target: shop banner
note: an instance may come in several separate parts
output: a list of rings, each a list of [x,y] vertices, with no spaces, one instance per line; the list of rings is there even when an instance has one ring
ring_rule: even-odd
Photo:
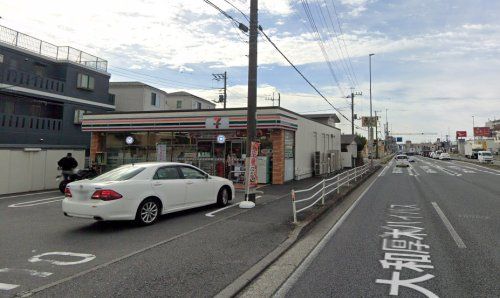
[[[251,142],[251,152],[249,160],[250,165],[249,168],[249,183],[250,187],[256,187],[258,183],[257,168],[257,158],[259,150],[260,144],[259,142]]]
[[[167,161],[167,145],[165,144],[157,144],[156,148],[157,150],[157,161]]]
[[[486,137],[490,137],[491,135],[491,129],[488,127],[474,127],[474,136]]]
[[[465,131],[456,131],[456,138],[463,138],[467,137],[467,132]]]

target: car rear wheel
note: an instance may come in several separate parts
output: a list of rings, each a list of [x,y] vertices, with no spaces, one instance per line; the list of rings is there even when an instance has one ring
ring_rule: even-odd
[[[152,199],[145,199],[139,206],[136,215],[136,222],[140,225],[150,225],[156,222],[158,219],[160,215],[160,209],[161,211],[160,205],[156,200]]]
[[[224,188],[221,188],[218,194],[217,200],[217,204],[222,207],[227,205],[229,201],[230,198],[228,188],[226,187],[222,187]]]

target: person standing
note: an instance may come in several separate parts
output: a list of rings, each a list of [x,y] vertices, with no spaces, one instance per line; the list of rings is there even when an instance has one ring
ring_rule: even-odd
[[[64,180],[68,180],[69,175],[73,174],[73,170],[78,166],[78,162],[73,158],[71,153],[67,153],[67,155],[58,161],[58,165],[62,171],[62,174],[64,178]]]

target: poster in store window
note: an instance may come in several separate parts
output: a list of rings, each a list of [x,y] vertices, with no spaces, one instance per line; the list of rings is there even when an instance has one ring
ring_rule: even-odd
[[[167,161],[167,145],[165,144],[157,144],[156,148],[157,150],[157,161]]]

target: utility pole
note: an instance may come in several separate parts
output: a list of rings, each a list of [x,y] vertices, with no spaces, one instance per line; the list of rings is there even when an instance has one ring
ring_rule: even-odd
[[[247,148],[246,152],[247,158],[246,168],[248,174],[250,165],[249,163],[251,151],[251,142],[255,140],[256,134],[256,120],[257,98],[257,55],[258,49],[257,45],[258,39],[258,0],[250,0],[250,19],[249,42],[249,51],[248,82],[248,96],[247,103],[248,107],[247,114]],[[246,199],[251,202],[255,202],[255,194],[251,188],[249,187],[250,177],[247,176],[245,180],[247,181],[246,192]]]
[[[213,79],[217,81],[223,80],[224,82],[223,93],[223,97],[222,99],[220,95],[218,103],[223,102],[223,108],[226,109],[227,97],[227,71],[223,72],[225,73],[217,74],[213,74],[211,75],[215,78]]]
[[[275,98],[275,94],[273,91],[272,97],[266,97],[266,100],[272,101],[272,105],[274,108],[274,102],[277,101],[278,103],[278,107],[280,107],[280,94],[278,91],[278,96],[279,97]]]
[[[347,98],[351,97],[351,133],[354,137],[354,121],[356,117],[355,118],[354,109],[354,97],[358,95],[362,95],[362,92],[354,92],[352,87],[351,91],[351,95],[349,96],[347,96]]]
[[[375,54],[371,53],[369,55],[369,77],[370,83],[369,81],[370,103],[370,112],[369,131],[369,148],[370,162],[371,168],[373,165],[373,143],[372,114],[372,82],[371,63],[371,57]]]

